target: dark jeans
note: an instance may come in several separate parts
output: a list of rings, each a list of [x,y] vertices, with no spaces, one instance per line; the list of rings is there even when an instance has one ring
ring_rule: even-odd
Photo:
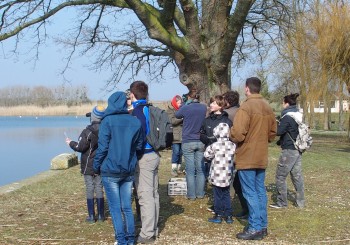
[[[231,216],[232,216],[232,210],[230,194],[230,186],[224,187],[213,186],[214,202],[214,212],[219,215],[224,217]]]
[[[183,156],[182,150],[181,143],[173,143],[172,146],[172,158],[171,163],[176,164],[182,164],[182,154]]]

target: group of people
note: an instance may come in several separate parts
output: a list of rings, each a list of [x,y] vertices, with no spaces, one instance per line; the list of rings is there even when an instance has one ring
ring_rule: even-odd
[[[268,143],[274,140],[276,134],[281,136],[282,153],[276,175],[276,182],[278,194],[277,202],[271,206],[280,208],[287,206],[286,193],[286,177],[290,171],[297,193],[297,206],[304,207],[303,181],[301,171],[301,154],[291,147],[285,133],[290,133],[291,140],[297,136],[296,126],[287,116],[282,118],[278,127],[273,110],[260,94],[261,82],[257,77],[246,79],[245,92],[247,99],[239,106],[239,93],[233,90],[221,95],[214,96],[210,101],[209,112],[207,106],[199,102],[199,95],[195,89],[190,90],[186,97],[176,96],[172,99],[168,111],[169,117],[174,127],[171,166],[172,175],[176,176],[181,173],[182,155],[185,161],[185,168],[187,187],[187,198],[192,201],[205,198],[206,179],[213,186],[214,206],[214,215],[208,222],[220,223],[224,220],[229,224],[233,222],[233,214],[230,195],[231,182],[242,205],[242,212],[237,216],[248,216],[248,225],[237,235],[237,239],[252,240],[259,240],[267,236],[267,197],[264,183],[268,157]],[[148,85],[142,81],[135,81],[130,86],[129,93],[115,92],[109,97],[107,109],[96,106],[91,113],[91,123],[81,134],[77,142],[66,139],[67,144],[75,151],[82,152],[81,161],[81,170],[85,179],[88,213],[87,222],[104,221],[104,215],[102,182],[104,187],[115,232],[116,244],[153,243],[158,235],[159,205],[158,180],[159,156],[147,141],[146,136],[149,132],[148,103]],[[141,217],[141,231],[135,239],[135,225],[131,202],[133,185],[136,191]],[[284,97],[285,110],[295,110],[297,94]],[[94,214],[94,191],[96,195],[98,215]]]

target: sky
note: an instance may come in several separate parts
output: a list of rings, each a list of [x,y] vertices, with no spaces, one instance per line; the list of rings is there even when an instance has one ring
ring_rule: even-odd
[[[39,86],[56,87],[62,85],[66,87],[73,86],[71,87],[86,86],[88,89],[88,98],[95,100],[107,100],[109,96],[112,92],[103,89],[109,76],[108,71],[96,72],[90,70],[84,66],[89,62],[88,58],[80,58],[73,61],[71,70],[64,75],[70,82],[65,82],[63,76],[59,73],[64,67],[65,63],[63,59],[65,54],[62,52],[52,43],[45,47],[40,48],[39,60],[34,63],[33,54],[29,55],[23,53],[15,57],[9,54],[13,44],[13,40],[7,40],[0,45],[0,65],[1,69],[0,88],[9,87],[17,85],[22,85],[30,87]],[[165,83],[159,83],[153,82],[148,84],[149,88],[150,100],[157,101],[171,100],[171,98],[177,94],[182,95],[189,90],[176,79],[170,77],[174,77],[174,74],[169,74],[169,78]],[[130,84],[120,83],[114,91],[124,91],[128,88]],[[136,79],[147,81],[147,77],[139,77]]]
[[[88,97],[93,100],[107,100],[109,96],[113,92],[104,90],[106,81],[111,74],[107,71],[97,72],[89,70],[86,66],[90,61],[88,57],[77,58],[72,61],[71,69],[64,75],[71,83],[66,83],[60,72],[66,64],[64,58],[67,54],[60,46],[49,40],[39,48],[39,61],[34,59],[35,52],[27,53],[30,46],[30,38],[27,42],[21,41],[18,48],[18,55],[14,55],[10,52],[14,49],[14,39],[10,39],[0,42],[0,65],[1,69],[0,88],[18,85],[22,85],[30,87],[39,86],[55,87],[63,85],[67,87],[71,86],[75,88],[79,86],[86,86],[88,89]],[[179,81],[171,69],[170,74],[165,74],[166,82],[162,83],[158,83],[154,82],[148,83],[147,77],[138,77],[135,79],[145,81],[149,86],[149,99],[152,101],[163,101],[170,100],[177,94],[181,95],[187,93],[188,89],[183,85]],[[47,29],[48,34],[52,36],[59,35],[65,32],[70,25],[71,18],[76,18],[76,16],[70,12],[63,12],[56,15]],[[242,82],[245,77],[244,69],[240,72],[241,76],[232,78],[236,87]],[[112,91],[124,91],[128,88],[130,84],[121,83]]]

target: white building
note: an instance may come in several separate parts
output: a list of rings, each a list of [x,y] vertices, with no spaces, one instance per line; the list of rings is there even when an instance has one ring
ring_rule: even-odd
[[[340,105],[340,101],[338,100],[332,100],[331,103],[331,113],[339,113],[341,107],[340,106],[342,106],[344,112],[348,112],[350,108],[350,101],[348,100],[343,100],[342,103],[343,101],[342,105]],[[324,111],[324,102],[322,101],[316,101],[314,105],[314,112],[317,113],[323,113]]]

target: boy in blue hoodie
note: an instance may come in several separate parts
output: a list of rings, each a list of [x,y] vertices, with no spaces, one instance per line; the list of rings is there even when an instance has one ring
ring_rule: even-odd
[[[93,168],[95,173],[102,175],[102,181],[108,201],[111,216],[115,232],[116,244],[134,244],[135,240],[135,235],[134,220],[131,202],[132,187],[137,161],[137,155],[142,153],[144,145],[144,136],[140,121],[128,113],[127,106],[127,99],[124,92],[115,92],[108,100],[108,105],[101,122],[99,133],[98,148],[94,160]]]

